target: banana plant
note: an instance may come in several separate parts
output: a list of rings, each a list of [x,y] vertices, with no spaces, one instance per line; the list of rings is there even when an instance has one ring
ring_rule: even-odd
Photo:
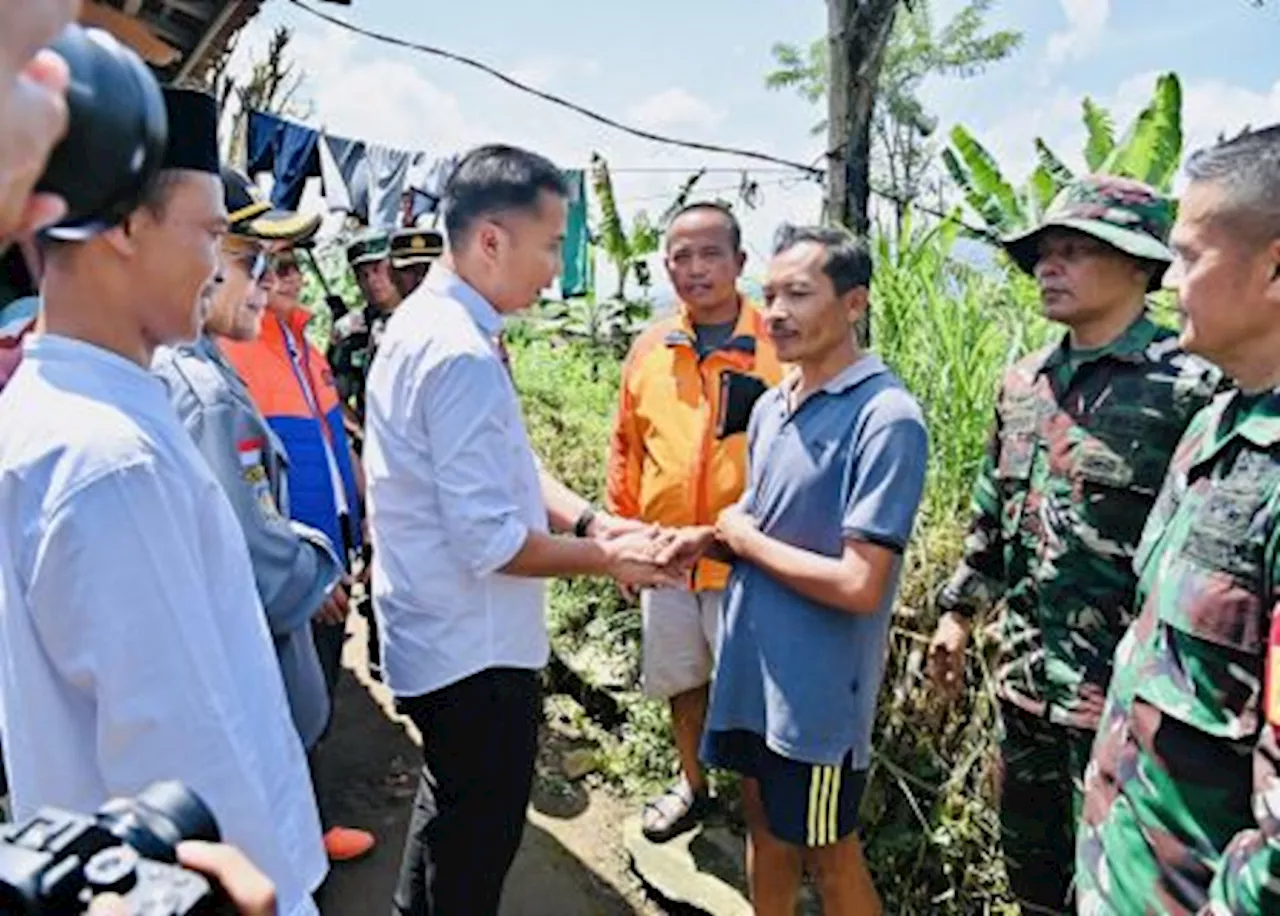
[[[999,237],[1035,225],[1062,187],[1074,179],[1074,172],[1038,137],[1035,142],[1037,166],[1020,187],[1015,187],[1002,171],[994,156],[962,125],[953,126],[949,147],[943,151],[943,163],[971,210],[983,221],[987,237]],[[1136,178],[1167,194],[1171,188],[1181,158],[1183,139],[1181,118],[1182,96],[1179,79],[1173,72],[1159,76],[1152,99],[1117,141],[1111,114],[1087,96],[1082,103],[1082,119],[1088,136],[1082,156],[1088,171]]]

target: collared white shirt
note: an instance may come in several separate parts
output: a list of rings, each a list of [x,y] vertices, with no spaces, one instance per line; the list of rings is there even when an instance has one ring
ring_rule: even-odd
[[[294,729],[240,526],[219,486],[171,407],[163,383],[138,365],[87,343],[47,334],[26,343],[24,361],[0,399],[0,721],[16,819],[24,819],[44,804],[90,814],[111,796],[132,796],[153,781],[177,779],[203,798],[219,823],[224,839],[240,847],[276,883],[282,916],[316,914],[311,895],[328,871],[313,792],[301,743]]]
[[[373,553],[373,592],[388,686],[398,696],[414,696],[437,690],[490,667],[542,668],[548,659],[544,581],[498,573],[518,552],[531,531],[547,532],[548,522],[536,465],[512,384],[494,345],[502,326],[501,316],[468,284],[436,263],[424,283],[397,308],[387,324],[367,382],[365,462]]]

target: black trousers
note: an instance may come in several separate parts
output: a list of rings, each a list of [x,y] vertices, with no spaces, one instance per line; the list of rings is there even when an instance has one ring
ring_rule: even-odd
[[[392,907],[393,916],[497,916],[503,884],[522,837],[531,789],[541,710],[538,672],[524,669],[491,668],[430,694],[396,700],[399,710],[410,717],[422,734],[424,763],[406,839],[400,875]]]

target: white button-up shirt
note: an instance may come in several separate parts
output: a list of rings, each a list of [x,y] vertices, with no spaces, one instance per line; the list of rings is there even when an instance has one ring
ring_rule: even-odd
[[[311,895],[328,871],[308,768],[290,714],[241,529],[225,496],[175,414],[162,382],[141,367],[93,345],[45,334],[27,342],[24,362],[0,398],[0,721],[16,819],[24,819],[45,804],[90,814],[111,796],[132,796],[152,781],[177,779],[202,797],[219,823],[224,839],[239,846],[276,883],[281,914],[316,914]]]
[[[373,599],[381,635],[383,664],[389,687],[398,696],[415,696],[437,690],[490,667],[542,668],[549,651],[544,613],[545,585],[541,580],[510,576],[497,572],[518,553],[531,531],[547,532],[548,520],[536,466],[512,383],[500,360],[495,341],[502,328],[502,317],[476,290],[437,263],[421,286],[398,307],[386,326],[368,378],[364,456],[373,550]]]

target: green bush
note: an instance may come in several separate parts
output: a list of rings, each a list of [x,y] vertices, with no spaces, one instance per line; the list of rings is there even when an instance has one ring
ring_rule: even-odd
[[[953,258],[954,233],[938,227],[896,251],[879,242],[873,292],[872,332],[875,348],[921,402],[932,439],[927,490],[904,571],[874,735],[874,756],[863,810],[868,857],[888,912],[899,914],[1016,913],[1007,896],[991,789],[996,734],[995,701],[985,653],[991,646],[980,637],[970,665],[969,691],[954,707],[944,708],[927,688],[922,675],[924,651],[936,619],[933,596],[958,559],[967,519],[970,487],[989,431],[999,377],[1010,361],[1048,338],[1048,326],[1038,313],[1033,285],[1024,277],[970,267]],[[608,582],[580,581],[552,586],[551,617],[554,644],[563,658],[588,660],[585,667],[616,683],[625,724],[604,737],[606,774],[628,791],[648,791],[669,778],[675,763],[665,708],[634,693],[639,651],[639,615]],[[584,496],[599,498],[618,378],[617,364],[598,365],[598,356],[580,344],[550,345],[527,325],[511,334],[516,373],[534,446],[550,469]]]

